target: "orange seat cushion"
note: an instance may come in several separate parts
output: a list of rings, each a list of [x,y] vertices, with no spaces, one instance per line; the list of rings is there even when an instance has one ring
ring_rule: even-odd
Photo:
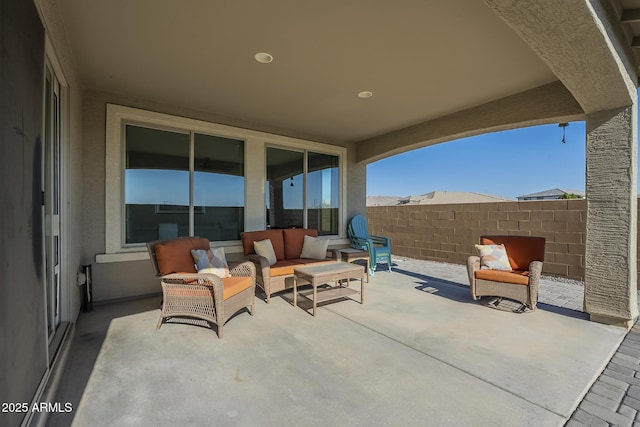
[[[335,263],[336,261],[328,259],[326,260],[321,260],[305,258],[299,258],[297,259],[286,260],[293,263],[296,263],[298,266],[303,265],[315,265],[331,263]]]
[[[289,260],[283,260],[278,262],[270,267],[270,273],[271,277],[284,276],[293,274],[293,269],[301,264],[293,262]]]
[[[252,283],[252,278],[243,276],[233,276],[221,279],[224,287],[223,295],[223,299],[225,300],[232,297],[237,294],[251,287]]]
[[[317,264],[332,263],[336,261],[330,260],[319,260],[299,258],[300,259],[295,259],[279,261],[275,264],[270,267],[270,273],[271,277],[293,275],[294,272],[294,268],[306,265],[313,265]]]
[[[179,238],[159,243],[155,245],[155,250],[156,258],[160,275],[164,275],[174,273],[196,273],[194,262],[191,252],[192,249],[200,249],[207,250],[211,247],[207,238],[199,238],[189,237],[187,238]]]
[[[223,299],[225,300],[251,287],[252,283],[252,277],[242,277],[232,276],[221,280],[223,284]],[[213,298],[213,292],[211,287],[193,286],[188,289],[184,288],[170,288],[166,291],[168,296],[175,297],[194,297]]]
[[[305,229],[297,228],[295,229],[284,229],[283,232],[285,255],[285,259],[290,260],[299,258],[303,248],[304,240],[304,236],[318,237],[317,229]]]
[[[529,285],[529,271],[514,270],[510,271],[485,269],[475,270],[475,278],[485,280],[504,283],[510,283],[522,285]]]
[[[255,254],[253,243],[256,241],[261,241],[267,239],[271,241],[277,260],[285,260],[285,251],[283,235],[283,230],[278,229],[276,230],[268,230],[244,232],[241,235],[243,246],[244,255]]]

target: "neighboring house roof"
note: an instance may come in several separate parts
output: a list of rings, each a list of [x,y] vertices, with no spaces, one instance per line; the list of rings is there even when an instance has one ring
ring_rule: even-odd
[[[514,200],[496,196],[470,192],[433,191],[432,192],[417,196],[398,197],[392,196],[367,196],[367,206],[383,206],[406,205],[445,204],[460,203],[474,203],[493,202],[512,201]]]
[[[584,191],[565,189],[554,188],[554,189],[545,190],[540,192],[527,194],[518,197],[518,201],[527,198],[541,198],[539,197],[550,198],[554,197],[557,198],[566,194],[575,194],[584,197],[585,195]]]

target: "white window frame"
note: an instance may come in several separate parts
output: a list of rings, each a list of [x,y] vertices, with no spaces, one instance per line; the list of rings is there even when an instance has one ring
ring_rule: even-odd
[[[339,157],[340,177],[340,214],[339,225],[340,235],[327,236],[332,239],[343,239],[343,229],[346,222],[346,178],[347,148],[229,126],[114,104],[106,104],[105,195],[105,254],[96,255],[96,262],[114,262],[145,259],[147,255],[144,244],[124,244],[123,238],[124,180],[124,123],[135,123],[144,126],[190,131],[221,136],[245,141],[245,211],[244,226],[246,231],[258,230],[266,228],[266,198],[265,191],[266,171],[266,146],[278,146],[283,148],[305,150],[335,155]],[[241,252],[242,248],[240,241],[220,242],[227,252]]]
[[[328,151],[322,148],[317,149],[313,149],[306,147],[297,147],[269,144],[265,144],[265,185],[266,183],[266,152],[268,148],[287,150],[299,152],[303,154],[303,195],[302,199],[303,205],[303,219],[304,227],[308,227],[308,220],[307,191],[308,161],[308,157],[309,153],[330,155],[338,157],[340,197],[339,208],[340,215],[338,225],[339,234],[335,235],[324,235],[323,238],[339,238],[344,237],[340,232],[343,228],[343,220],[342,209],[345,205],[343,199],[344,193],[346,190],[345,181],[342,174],[345,172],[344,157],[332,151]],[[265,218],[266,216],[266,204],[269,196],[265,191]]]

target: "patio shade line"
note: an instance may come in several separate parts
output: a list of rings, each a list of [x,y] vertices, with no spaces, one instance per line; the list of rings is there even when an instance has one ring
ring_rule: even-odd
[[[544,406],[521,395],[515,392],[476,375],[460,367],[446,361],[400,341],[392,337],[345,316],[325,306],[323,308],[340,317],[388,339],[421,354],[446,365],[483,382],[534,405],[542,409],[550,412],[566,420],[567,416],[552,409]]]

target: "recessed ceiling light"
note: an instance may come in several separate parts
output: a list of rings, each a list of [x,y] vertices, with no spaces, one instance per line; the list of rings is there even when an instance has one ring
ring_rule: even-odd
[[[273,57],[270,53],[261,52],[256,54],[255,53],[254,59],[255,57],[255,60],[261,63],[267,64],[273,61]]]
[[[373,96],[373,93],[370,91],[363,91],[357,94],[361,98],[369,98]]]

